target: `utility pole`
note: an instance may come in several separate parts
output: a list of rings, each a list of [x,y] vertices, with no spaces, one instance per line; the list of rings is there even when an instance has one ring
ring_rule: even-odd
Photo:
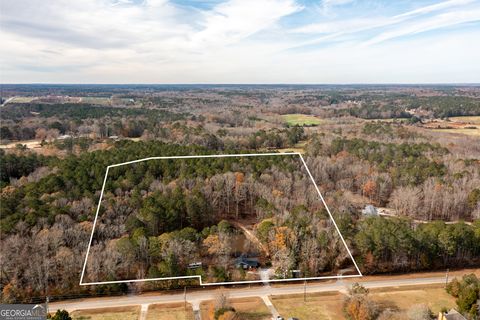
[[[445,287],[447,287],[448,283],[449,270],[448,267],[446,271],[445,282]]]
[[[45,280],[45,287],[46,305],[46,315],[50,314],[49,313],[48,302],[49,304],[48,288],[49,268],[49,266],[50,268],[48,259],[47,266],[45,271],[46,275]]]
[[[186,291],[186,286],[184,286],[184,309],[187,310],[187,306]]]
[[[304,280],[304,304],[306,301],[306,280]]]

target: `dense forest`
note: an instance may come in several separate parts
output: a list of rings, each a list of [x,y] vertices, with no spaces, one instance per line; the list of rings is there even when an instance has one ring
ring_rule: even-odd
[[[187,265],[196,259],[196,248],[205,246],[215,257],[235,255],[233,246],[228,240],[237,234],[229,220],[249,220],[252,214],[257,221],[255,231],[269,252],[279,251],[268,261],[281,269],[290,270],[301,265],[305,275],[342,267],[348,261],[336,237],[329,236],[326,214],[311,187],[306,188],[303,174],[295,179],[290,172],[299,165],[291,162],[291,155],[237,162],[233,157],[215,161],[197,160],[194,166],[167,161],[142,162],[138,166],[112,168],[108,181],[92,254],[88,267],[92,278],[112,279],[112,270],[124,277],[159,277],[178,274],[197,274],[203,270],[188,270]],[[12,157],[1,153],[4,160],[29,163],[22,173],[10,173],[10,183],[2,189],[2,255],[16,257],[2,263],[2,283],[3,297],[7,302],[42,295],[48,282],[51,294],[90,292],[105,292],[105,287],[78,287],[78,279],[106,166],[155,154],[170,155],[206,154],[211,152],[204,148],[152,142],[147,143],[122,141],[117,143],[115,148],[69,156],[64,159],[38,159],[29,155]],[[374,217],[365,219],[342,199],[343,204],[335,207],[335,218],[365,273],[418,270],[479,264],[480,226],[478,221],[471,225],[460,223],[447,225],[441,222],[420,224],[417,228],[411,220]],[[325,174],[332,173],[331,168],[318,166],[327,155],[319,148],[320,155],[306,158],[308,163],[323,189]],[[238,270],[234,273],[214,267],[205,269],[206,275],[215,282],[248,275]],[[311,243],[294,241],[310,233],[316,240]],[[330,165],[342,165],[336,160],[345,161],[345,156],[339,158],[337,153]],[[157,285],[161,287],[178,285],[168,281]],[[126,290],[120,286],[110,286],[108,290]],[[325,149],[331,153],[336,142]],[[57,272],[45,272],[54,265]],[[290,249],[281,254],[283,245]],[[334,178],[341,183],[342,179],[338,175]],[[35,280],[26,283],[26,278]]]
[[[147,273],[156,277],[168,277],[188,274],[188,263],[201,262],[205,268],[193,271],[205,274],[205,282],[218,282],[247,280],[259,280],[257,276],[236,271],[230,258],[245,255],[256,257],[261,265],[272,266],[276,278],[291,277],[290,270],[299,270],[302,276],[313,277],[349,264],[346,249],[342,246],[324,207],[304,171],[298,155],[216,158],[180,160],[153,160],[112,168],[109,174],[102,203],[104,207],[94,239],[93,256],[89,258],[89,274],[96,273],[90,278],[96,282],[101,274],[115,278],[124,275],[145,277]],[[258,235],[259,243],[243,238],[239,228],[250,228]],[[140,264],[137,269],[131,267]]]

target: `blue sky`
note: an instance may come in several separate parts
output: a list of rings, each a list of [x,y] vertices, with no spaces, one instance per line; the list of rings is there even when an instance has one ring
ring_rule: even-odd
[[[29,83],[36,82],[59,83],[455,83],[480,82],[480,0],[407,1],[339,0],[230,0],[226,1],[212,0],[43,0],[40,5],[38,0],[5,0],[0,2],[0,58],[1,68],[0,83]]]

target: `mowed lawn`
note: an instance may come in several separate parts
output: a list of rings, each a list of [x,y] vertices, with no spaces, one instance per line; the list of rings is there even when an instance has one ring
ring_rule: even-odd
[[[159,319],[166,320],[193,320],[194,318],[192,306],[189,304],[187,304],[187,309],[185,309],[184,303],[173,303],[169,304],[154,304],[149,306],[147,314],[147,320],[155,320]]]
[[[435,315],[444,307],[448,309],[456,307],[455,298],[454,298],[448,294],[442,285],[432,285],[423,287],[413,286],[394,288],[372,289],[370,291],[370,297],[376,302],[383,307],[387,307],[401,311],[405,311],[415,304],[427,304]]]
[[[290,126],[296,126],[294,125],[303,126],[307,126],[318,125],[322,123],[322,120],[316,117],[311,115],[299,114],[285,114],[287,115],[282,115],[282,117],[286,124]]]
[[[71,316],[73,320],[115,320],[119,319],[128,320],[138,320],[140,315],[140,306],[133,306],[129,307],[107,308],[92,309],[72,311]]]
[[[255,297],[247,298],[229,299],[230,304],[236,311],[239,315],[241,320],[270,320],[272,316],[270,312],[266,306],[261,298]],[[202,320],[213,320],[212,313],[214,301],[206,301],[201,303],[200,308],[201,310]]]
[[[342,308],[343,308],[344,295],[340,293],[334,292],[328,293],[308,294],[305,302],[302,294],[296,295],[269,296],[273,304],[282,317],[286,318],[291,317],[296,317],[303,320],[329,320],[344,319]]]

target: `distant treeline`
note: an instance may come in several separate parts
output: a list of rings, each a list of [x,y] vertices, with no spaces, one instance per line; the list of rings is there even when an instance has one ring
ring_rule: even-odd
[[[63,119],[81,119],[109,117],[132,116],[137,116],[141,115],[163,121],[172,121],[184,119],[186,115],[162,110],[111,107],[88,104],[78,103],[52,104],[32,103],[22,103],[18,104],[12,104],[2,107],[1,116],[2,120],[13,120],[28,117],[37,116],[45,118],[56,117]]]
[[[361,118],[370,119],[395,118],[411,118],[415,116],[406,110],[419,109],[436,118],[442,118],[458,116],[476,116],[480,115],[480,99],[461,96],[441,96],[419,97],[403,97],[396,99],[392,99],[388,96],[381,99],[366,99],[358,106],[352,107],[345,109],[341,109],[334,111],[339,115],[349,115]]]
[[[60,134],[81,135],[93,134],[100,138],[115,135],[125,137],[140,137],[145,131],[158,136],[161,135],[163,124],[188,119],[192,116],[187,113],[180,113],[157,109],[113,107],[79,103],[50,104],[44,103],[23,103],[21,104],[8,104],[0,109],[1,124],[0,129],[0,139],[4,141],[17,141],[34,139],[45,140],[56,139]]]

